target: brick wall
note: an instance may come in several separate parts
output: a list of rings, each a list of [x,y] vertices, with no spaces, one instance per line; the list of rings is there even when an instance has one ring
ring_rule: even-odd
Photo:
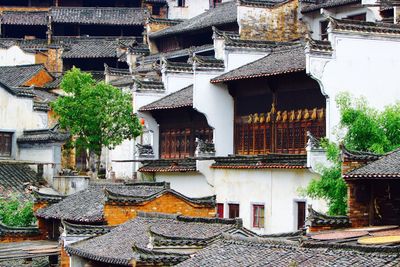
[[[150,212],[157,212],[175,214],[181,214],[186,216],[201,217],[215,217],[215,207],[207,207],[190,203],[170,193],[167,193],[151,201],[137,205],[125,205],[118,203],[106,203],[104,207],[104,215],[108,225],[117,225],[125,222],[136,217],[137,211]]]
[[[363,202],[357,201],[356,196],[356,191],[357,183],[353,183],[349,182],[347,183],[348,187],[348,203],[349,211],[348,215],[350,219],[353,228],[354,227],[361,227],[368,226],[369,224],[369,215],[370,209],[369,202]]]
[[[62,72],[63,70],[63,65],[61,56],[62,54],[62,49],[52,48],[48,50],[48,55],[47,60],[45,64],[45,66],[49,72]]]
[[[246,6],[238,6],[238,19],[241,39],[261,39],[275,41],[288,41],[299,38],[305,34],[305,25],[298,19],[299,9],[299,0],[293,0],[284,4],[276,6],[273,8]]]
[[[366,164],[366,162],[356,161],[343,161],[342,164],[342,175],[347,173]]]

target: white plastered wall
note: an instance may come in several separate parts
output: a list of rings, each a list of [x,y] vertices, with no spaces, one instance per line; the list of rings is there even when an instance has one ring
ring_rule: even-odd
[[[17,46],[12,46],[8,48],[1,48],[0,51],[0,66],[13,66],[22,65],[35,64],[35,54],[31,53],[27,53],[25,52]]]

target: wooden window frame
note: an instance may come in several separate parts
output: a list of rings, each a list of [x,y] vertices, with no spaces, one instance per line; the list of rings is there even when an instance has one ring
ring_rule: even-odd
[[[14,132],[6,131],[0,131],[0,157],[11,157],[13,152],[13,142]],[[7,148],[5,140],[6,138],[10,141],[7,142],[8,146]],[[4,151],[6,151],[7,149],[8,153]],[[5,135],[6,137],[4,137]]]
[[[253,204],[252,207],[252,213],[253,211],[252,218],[252,224],[253,228],[261,228],[259,229],[265,228],[265,205],[263,204]]]
[[[238,203],[228,203],[228,214],[229,218],[236,218],[240,217],[240,204]],[[237,206],[237,216],[231,216],[232,211],[231,208],[232,208],[234,207],[236,208]]]

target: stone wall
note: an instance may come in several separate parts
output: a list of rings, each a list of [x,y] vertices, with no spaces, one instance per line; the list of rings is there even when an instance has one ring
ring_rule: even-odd
[[[305,31],[305,27],[298,18],[299,14],[299,0],[294,0],[278,5],[272,8],[249,6],[238,6],[238,19],[240,35],[241,39],[261,39],[275,41],[290,41],[301,37]]]
[[[136,217],[137,215],[137,211],[150,212],[156,212],[174,214],[181,214],[186,216],[199,217],[215,217],[215,208],[192,204],[170,193],[167,193],[155,199],[148,202],[138,204],[138,205],[131,204],[111,203],[106,203],[104,207],[104,216],[106,221],[108,225],[118,225]]]
[[[48,51],[47,60],[45,64],[45,66],[49,72],[56,72],[61,73],[63,70],[63,64],[61,56],[62,54],[62,49],[56,48],[50,48]]]

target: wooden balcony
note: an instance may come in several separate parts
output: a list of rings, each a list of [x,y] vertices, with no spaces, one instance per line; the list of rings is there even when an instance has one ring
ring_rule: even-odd
[[[194,155],[196,147],[195,139],[198,138],[204,141],[212,142],[213,138],[213,129],[208,127],[204,127],[202,128],[185,128],[163,129],[160,130],[160,157],[164,159],[176,158],[186,158]]]
[[[235,118],[235,153],[241,155],[252,155],[274,153],[299,154],[306,154],[305,148],[307,143],[307,131],[310,131],[315,137],[320,138],[325,136],[326,129],[325,116],[325,109],[321,108],[315,108],[310,110],[306,109],[286,111],[275,111],[274,106],[269,113],[257,113],[246,116],[239,116]]]

